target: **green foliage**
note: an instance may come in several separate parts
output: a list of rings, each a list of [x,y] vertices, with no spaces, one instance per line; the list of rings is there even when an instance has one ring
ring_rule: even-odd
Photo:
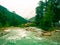
[[[53,29],[53,23],[54,13],[51,7],[51,5],[52,7],[51,2],[49,2],[46,8],[46,10],[44,16],[41,21],[40,23],[40,27],[45,30],[48,31],[52,29]]]
[[[53,22],[51,22],[51,21],[44,18],[40,21],[40,25],[39,23],[40,26],[39,27],[46,31],[50,31],[51,28],[52,30],[53,26]]]
[[[39,26],[40,20],[43,16],[43,13],[44,9],[43,11],[44,7],[44,3],[45,2],[41,1],[40,0],[39,5],[40,6],[36,7],[36,15],[35,20],[36,26]]]
[[[55,5],[53,10],[55,14],[54,18],[54,22],[58,22],[60,19],[60,0],[55,1],[55,2],[54,6]]]
[[[28,26],[32,27],[36,26],[35,22],[31,22],[33,23],[28,25]]]
[[[40,15],[36,15],[36,18],[37,19],[36,21],[38,25],[38,27],[42,28],[43,30],[45,30],[45,31],[51,31],[51,30],[54,30],[54,25],[53,24],[55,23],[53,21],[54,21],[54,16],[55,16],[55,14],[53,10],[55,8],[51,6],[54,6],[54,3],[52,2],[52,0],[49,0],[48,1],[46,0],[46,3],[44,3],[45,4],[45,8],[43,7],[43,9],[42,10],[45,9],[45,11],[42,11],[43,14],[41,14],[41,10],[38,11],[36,9],[37,13],[36,14],[38,14],[38,13],[44,16],[39,17]],[[42,7],[41,8],[40,7],[38,8],[37,9],[41,9]],[[40,3],[41,4],[41,3]],[[40,5],[41,6],[41,5]],[[39,12],[40,12],[40,13]]]
[[[9,27],[10,25],[7,21],[4,26],[5,27]]]
[[[0,22],[0,28],[2,28],[2,24]]]
[[[0,25],[2,25],[2,27],[14,26],[18,26],[18,25],[27,23],[27,20],[26,20],[17,14],[13,12],[8,11],[6,8],[0,5],[0,22],[1,24]]]
[[[55,28],[53,28],[56,22],[59,22],[60,18],[60,2],[59,4],[60,1],[58,0],[45,0],[45,2],[41,3],[40,1],[39,4],[39,5],[36,9],[36,24],[38,24],[38,26],[44,30],[47,30],[45,31],[49,30],[53,30]],[[43,8],[44,9],[46,10],[44,12]],[[44,3],[44,7],[43,6]],[[41,5],[42,4],[42,7]]]

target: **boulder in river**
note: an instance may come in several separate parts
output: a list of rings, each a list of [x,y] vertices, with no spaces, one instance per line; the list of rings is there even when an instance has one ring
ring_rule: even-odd
[[[44,33],[43,31],[42,35],[45,36],[51,36],[52,35],[51,32],[46,32]]]

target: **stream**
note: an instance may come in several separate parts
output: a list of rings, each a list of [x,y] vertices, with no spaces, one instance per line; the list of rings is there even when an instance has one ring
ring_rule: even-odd
[[[0,45],[60,45],[60,32],[59,32],[54,35],[50,37],[43,37],[45,36],[41,37],[40,36],[38,37],[33,35],[36,33],[29,31],[24,30],[26,29],[9,29],[4,31],[9,32],[5,35],[0,37]],[[58,35],[58,36],[57,37],[57,35]]]

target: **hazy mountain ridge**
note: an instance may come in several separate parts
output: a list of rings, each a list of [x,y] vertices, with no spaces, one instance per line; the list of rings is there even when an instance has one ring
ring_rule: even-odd
[[[29,19],[29,21],[34,22],[35,21],[35,17],[33,17]]]

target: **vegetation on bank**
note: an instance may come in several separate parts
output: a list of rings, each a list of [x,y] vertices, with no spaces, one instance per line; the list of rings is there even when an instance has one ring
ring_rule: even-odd
[[[53,31],[55,29],[53,28],[59,25],[60,17],[60,2],[59,4],[60,0],[45,0],[45,2],[41,1],[40,0],[39,5],[40,6],[36,7],[36,15],[35,22],[36,26],[40,27],[41,28],[46,31]]]

